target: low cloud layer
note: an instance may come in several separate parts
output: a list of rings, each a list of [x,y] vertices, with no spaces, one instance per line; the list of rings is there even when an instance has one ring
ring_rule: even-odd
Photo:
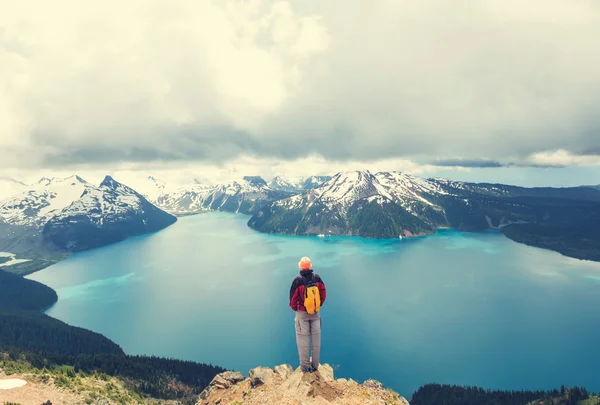
[[[495,167],[515,163],[548,166],[593,165],[600,163],[600,119],[597,112],[600,98],[600,4],[588,0],[547,0],[543,6],[512,0],[453,1],[351,0],[342,4],[332,0],[282,1],[134,0],[128,2],[59,0],[51,2],[0,0],[0,130],[1,168],[62,168],[80,165],[99,166],[161,162],[218,164],[249,155],[263,159],[292,161],[314,155],[339,162],[402,159],[442,166]]]

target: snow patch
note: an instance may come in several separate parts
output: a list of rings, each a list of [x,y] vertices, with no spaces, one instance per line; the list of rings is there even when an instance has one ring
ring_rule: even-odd
[[[24,380],[20,379],[2,379],[4,380],[0,380],[0,390],[7,390],[22,387],[26,385],[28,383]]]
[[[11,266],[20,263],[28,262],[31,260],[27,259],[16,259],[16,255],[12,253],[6,252],[0,252],[0,257],[9,257],[10,259],[9,261],[2,263],[0,263],[0,267],[9,266]]]

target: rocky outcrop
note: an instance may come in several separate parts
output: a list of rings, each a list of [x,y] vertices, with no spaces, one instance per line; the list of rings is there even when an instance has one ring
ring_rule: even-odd
[[[200,400],[204,400],[213,396],[217,392],[228,389],[234,386],[245,379],[241,373],[228,371],[217,375],[214,378],[206,389],[202,393],[200,396]]]
[[[299,368],[294,371],[290,365],[280,365],[273,369],[262,367],[251,369],[246,379],[239,373],[228,372],[217,375],[201,395],[197,405],[216,405],[233,404],[240,405],[244,404],[253,405],[317,405],[337,404],[358,405],[408,405],[408,401],[392,390],[385,389],[381,383],[373,380],[368,380],[363,384],[359,384],[353,380],[335,379],[333,369],[328,365],[321,365],[318,371],[313,373],[303,373]]]

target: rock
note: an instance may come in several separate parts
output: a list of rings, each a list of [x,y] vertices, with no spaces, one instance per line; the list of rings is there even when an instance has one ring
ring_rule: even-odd
[[[284,380],[286,380],[294,371],[290,364],[286,364],[284,365],[280,365],[275,367],[274,370],[275,374],[277,374]]]
[[[333,368],[325,363],[316,372],[305,373],[299,368],[293,370],[290,365],[280,365],[273,369],[262,367],[255,368],[249,371],[249,377],[245,379],[240,373],[227,372],[218,375],[201,395],[197,405],[239,405],[243,404],[260,405],[398,405],[409,405],[403,398],[391,390],[386,390],[380,382],[370,379],[359,385],[354,380],[342,378],[335,380]]]
[[[376,389],[383,389],[384,387],[382,383],[378,381],[371,379],[370,379],[366,381],[362,384],[366,387]]]
[[[288,392],[293,395],[301,398],[306,396],[310,389],[310,385],[314,380],[314,373],[303,373],[299,367],[282,383],[281,387],[284,392]]]
[[[332,367],[328,364],[323,364],[318,366],[318,373],[322,376],[322,381],[329,382],[334,381],[334,372]]]
[[[244,376],[239,372],[235,372],[227,371],[228,372],[221,373],[214,377],[210,384],[200,395],[200,399],[206,399],[212,395],[215,391],[229,388],[244,380]]]
[[[261,385],[270,383],[273,379],[274,375],[275,375],[273,370],[269,368],[261,367],[257,367],[249,371],[249,377],[250,383],[253,388]]]

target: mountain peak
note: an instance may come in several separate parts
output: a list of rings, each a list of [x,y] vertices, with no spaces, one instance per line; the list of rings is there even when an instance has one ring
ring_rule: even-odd
[[[356,171],[341,172],[332,177],[331,181],[332,180],[336,182],[341,180],[342,181],[355,181],[359,182],[373,180],[376,178],[370,171],[366,170],[354,170]]]
[[[119,182],[109,175],[106,175],[104,179],[100,185],[99,184],[99,188],[103,188],[103,187],[115,190],[119,189],[122,192],[137,194],[134,190]]]
[[[55,178],[42,177],[38,182],[38,184],[42,184],[46,185],[51,183],[54,179]]]
[[[273,405],[283,403],[300,403],[308,405],[328,403],[335,404],[359,404],[372,405],[384,403],[402,405],[409,405],[405,399],[393,391],[384,389],[383,384],[374,380],[367,380],[362,385],[352,380],[340,379],[335,380],[333,368],[326,364],[320,366],[315,373],[303,373],[300,368],[294,369],[289,365],[283,365],[277,366],[273,369],[261,367],[250,370],[248,379],[238,372],[227,372],[218,374],[200,396],[199,405],[208,405],[241,403]]]
[[[63,181],[67,182],[66,181],[78,182],[84,184],[88,184],[83,178],[75,174],[68,177],[62,179],[58,179],[54,178],[51,182]]]
[[[378,193],[377,186],[379,183],[376,177],[368,171],[362,171],[358,171],[342,172],[335,175],[327,182],[323,184],[320,189],[325,190],[324,198],[336,200],[350,200],[368,197]]]
[[[112,176],[108,175],[107,174],[102,182],[101,181],[100,187],[102,187],[104,186],[113,188],[119,185],[120,183],[117,182]]]
[[[84,179],[77,175],[73,174],[73,175],[66,177],[63,178],[59,177],[43,177],[36,183],[39,185],[45,186],[49,186],[53,184],[57,184],[69,182],[76,182],[84,184],[88,184]]]
[[[260,176],[244,176],[243,179],[244,180],[257,187],[265,187],[267,186],[267,182]]]

